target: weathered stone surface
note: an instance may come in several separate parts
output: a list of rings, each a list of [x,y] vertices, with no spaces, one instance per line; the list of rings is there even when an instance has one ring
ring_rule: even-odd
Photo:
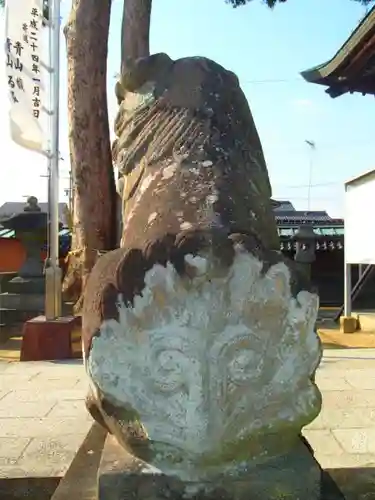
[[[224,475],[218,475],[207,482],[201,481],[184,482],[177,477],[164,474],[159,470],[136,458],[119,446],[112,436],[108,436],[104,448],[98,478],[98,500],[122,500],[126,498],[131,498],[135,500],[186,500],[190,499],[199,500],[303,500],[313,498],[321,500],[321,471],[319,466],[302,442],[296,442],[287,455],[280,457],[275,457],[256,466],[243,462],[242,467],[236,474]]]
[[[245,97],[234,74],[205,58],[188,58],[172,62],[164,53],[138,61],[122,79],[118,95],[122,100],[116,123],[117,140],[113,149],[114,159],[123,177],[122,197],[123,233],[121,248],[102,257],[92,271],[86,290],[83,317],[83,344],[86,367],[91,378],[91,389],[87,402],[93,418],[109,429],[123,446],[131,452],[133,461],[142,461],[166,475],[166,481],[179,481],[183,490],[188,483],[218,485],[218,476],[229,483],[240,476],[238,490],[225,489],[226,498],[242,498],[250,480],[253,490],[267,491],[265,498],[272,498],[282,477],[289,485],[289,498],[298,498],[300,485],[311,486],[309,495],[300,498],[316,499],[316,483],[305,448],[306,462],[298,451],[301,429],[315,418],[320,411],[321,397],[313,379],[322,352],[314,327],[318,308],[318,297],[311,291],[310,284],[294,265],[280,255],[276,225],[273,217],[270,185],[259,138]],[[299,477],[291,478],[289,472],[296,459]]]
[[[133,308],[119,307],[119,320],[108,320],[103,323],[100,335],[94,339],[87,365],[90,375],[101,392],[114,404],[128,410],[122,419],[131,420],[135,426],[139,414],[147,436],[153,442],[154,460],[160,460],[159,468],[168,467],[172,456],[180,475],[188,469],[204,471],[204,463],[215,464],[219,467],[235,467],[247,456],[260,459],[264,454],[273,455],[287,449],[301,428],[315,418],[320,408],[320,394],[310,379],[320,359],[320,345],[313,328],[318,299],[307,292],[301,292],[294,299],[289,286],[290,273],[284,263],[275,264],[263,275],[261,262],[244,251],[238,254],[227,275],[203,258],[187,258],[194,279],[181,279],[171,265],[155,267],[146,274],[142,297],[136,295]]]
[[[148,58],[139,60],[122,80],[124,97],[115,123],[115,130],[118,137],[113,148],[113,158],[121,174],[126,177],[122,194],[124,231],[123,237],[127,248],[141,247],[168,234],[177,234],[187,229],[200,229],[210,227],[222,227],[229,233],[244,231],[259,236],[267,248],[280,249],[270,198],[271,190],[260,140],[245,96],[240,88],[237,76],[207,58],[188,58],[172,61],[164,54],[157,54]]]

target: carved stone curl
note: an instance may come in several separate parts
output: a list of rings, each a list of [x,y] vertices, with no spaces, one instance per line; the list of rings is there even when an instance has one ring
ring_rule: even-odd
[[[247,474],[250,469],[289,455],[301,444],[300,430],[320,412],[321,396],[312,379],[322,354],[315,327],[319,299],[295,267],[281,255],[271,201],[271,189],[261,146],[248,104],[235,75],[207,58],[189,58],[173,61],[163,53],[136,62],[117,85],[116,91],[120,104],[115,126],[117,138],[113,147],[113,158],[123,177],[121,194],[123,226],[121,248],[100,258],[88,281],[83,314],[83,336],[85,363],[91,382],[91,390],[87,400],[89,410],[143,466],[198,484],[217,481],[219,477],[235,479]],[[270,487],[262,498],[279,498]],[[301,484],[306,487],[311,469],[307,470]]]

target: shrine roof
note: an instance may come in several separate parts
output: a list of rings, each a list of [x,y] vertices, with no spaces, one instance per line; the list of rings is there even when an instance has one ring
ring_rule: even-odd
[[[343,219],[334,219],[330,217],[326,211],[279,211],[274,214],[276,221],[278,225],[289,225],[304,224],[309,223],[314,225],[323,223],[324,224],[343,225],[344,223]]]
[[[12,216],[23,212],[25,206],[25,202],[6,202],[0,206],[0,219]],[[68,206],[65,202],[60,202],[58,205],[59,220],[65,227],[67,224],[67,218],[66,214]],[[48,212],[49,208],[47,202],[38,202],[38,205],[42,212]],[[1,228],[1,221],[0,226]]]
[[[16,237],[15,236],[15,231],[12,229],[4,228],[0,223],[0,239],[3,238],[7,238],[7,239]],[[59,232],[59,237],[62,238],[70,238],[71,235],[69,229],[65,228],[62,228]]]
[[[359,92],[363,94],[375,94],[375,8],[374,6],[363,19],[335,55],[327,62],[301,72],[302,77],[309,82],[327,86],[326,92],[332,97],[337,97],[346,93]]]

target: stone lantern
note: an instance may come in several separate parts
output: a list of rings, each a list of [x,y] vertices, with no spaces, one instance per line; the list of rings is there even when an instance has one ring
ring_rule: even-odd
[[[43,246],[47,239],[48,214],[40,209],[37,198],[32,196],[28,198],[27,203],[22,212],[1,220],[1,224],[8,229],[14,230],[15,236],[22,244],[25,250],[25,259],[18,272],[18,276],[9,283],[9,290],[14,293],[22,294],[26,293],[39,294],[40,307],[43,311],[44,304],[43,297],[44,291],[43,262],[41,258],[41,251]]]
[[[308,276],[310,279],[311,273],[311,264],[316,260],[315,248],[316,236],[313,229],[313,226],[309,224],[304,224],[299,227],[293,238],[296,242],[296,252],[294,257],[295,261],[299,264],[301,268]]]

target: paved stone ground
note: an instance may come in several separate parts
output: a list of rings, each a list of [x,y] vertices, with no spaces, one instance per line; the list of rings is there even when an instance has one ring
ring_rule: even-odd
[[[65,362],[48,362],[14,363],[0,362],[0,478],[9,477],[34,477],[61,476],[65,473],[91,426],[92,420],[85,409],[83,401],[88,386],[81,360]]]
[[[314,449],[318,460],[323,468],[334,468],[375,467],[375,349],[334,349],[325,351],[323,359],[316,376],[317,383],[323,394],[323,407],[321,413],[315,421],[307,427],[304,433]]]
[[[65,473],[91,425],[91,418],[86,412],[83,402],[87,385],[81,361],[60,362],[10,363],[2,361],[0,365],[0,477],[51,476],[60,476]],[[326,351],[317,375],[317,382],[323,393],[323,409],[320,415],[304,432],[316,452],[317,458],[324,468],[347,468],[375,466],[375,349],[334,349]]]

